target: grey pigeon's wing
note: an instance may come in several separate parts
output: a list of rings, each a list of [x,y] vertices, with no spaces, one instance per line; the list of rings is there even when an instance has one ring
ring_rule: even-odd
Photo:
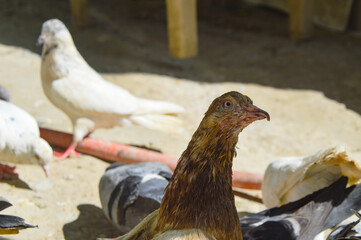
[[[13,205],[8,201],[8,200],[3,197],[0,197],[0,211],[1,211],[11,206]]]
[[[261,240],[271,239],[276,240],[280,240],[284,239],[291,240],[307,240],[312,239],[321,231],[322,227],[322,223],[328,216],[331,210],[332,206],[326,202],[324,205],[318,205],[313,202],[310,202],[293,214],[286,215],[282,214],[282,218],[279,216],[270,219],[266,221],[262,224],[256,227],[251,228],[245,235],[244,239]]]
[[[361,216],[358,212],[353,209],[352,210],[354,213],[359,219],[356,221],[349,222],[338,225],[330,234],[327,238],[327,240],[336,240],[349,239],[360,240],[361,238],[361,225],[359,224],[361,220]]]
[[[247,231],[256,227],[268,221],[280,221],[290,216],[295,212],[317,197],[323,189],[310,194],[303,198],[293,202],[291,202],[280,207],[276,207],[265,210],[255,214],[240,218],[240,222],[242,226],[242,230],[246,233]]]
[[[168,171],[160,171],[158,174],[158,175],[163,177],[167,180],[169,181],[171,179],[172,175],[172,173]]]
[[[107,167],[105,171],[107,172],[108,171],[112,169],[118,168],[119,167],[125,165],[125,163],[120,162],[117,162],[113,163]]]
[[[275,240],[281,240],[285,239],[290,240],[296,240],[298,236],[296,231],[295,233],[294,228],[294,223],[290,221],[286,220],[280,220],[276,221],[267,221],[261,225],[256,227],[251,228],[244,234],[243,235],[243,239],[246,240],[246,239],[253,240],[266,240],[270,239]]]
[[[270,209],[240,219],[244,240],[252,240],[271,239],[276,240],[289,239],[306,240],[313,239],[318,233],[339,223],[353,214],[350,209],[360,210],[361,206],[360,195],[361,197],[361,184],[346,188],[347,180],[346,176],[339,179],[339,180],[327,187],[311,194],[299,200],[280,207]]]
[[[353,229],[358,223],[359,225],[360,220],[358,220],[356,221],[350,222],[336,227],[330,234],[327,238],[327,240],[336,240],[345,238],[351,236],[349,235],[354,235],[358,232]],[[361,236],[361,233],[360,234]]]
[[[359,185],[354,185],[348,188],[341,191],[337,191],[333,194],[340,196],[340,200],[335,203],[331,213],[327,220],[324,224],[325,229],[333,227],[340,223],[343,220],[353,215],[352,209],[355,211],[359,211],[361,208],[361,184],[357,184]]]
[[[19,229],[17,230],[28,228],[33,228],[38,226],[36,226],[25,223],[25,220],[23,218],[15,216],[9,215],[0,215],[0,229],[4,230],[5,229]]]
[[[7,89],[0,85],[0,100],[3,100],[9,102],[11,101],[11,96]]]
[[[127,165],[116,163],[114,163],[108,167],[101,179],[99,185],[99,193],[103,211],[108,218],[122,231],[128,231],[135,226],[145,217],[159,207],[164,194],[164,190],[168,183],[168,178],[170,178],[172,174],[171,170],[163,163],[153,162],[149,162],[147,163],[131,164]]]
[[[31,225],[24,222],[26,221],[22,218],[17,216],[10,215],[6,215],[0,214],[0,230],[1,230],[5,232],[8,230],[19,230],[27,228],[33,228],[38,226]],[[0,197],[0,211],[9,207],[13,205],[9,202],[9,201],[2,197]]]

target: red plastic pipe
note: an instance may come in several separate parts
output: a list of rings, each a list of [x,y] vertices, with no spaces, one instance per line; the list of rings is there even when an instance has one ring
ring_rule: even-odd
[[[86,136],[76,147],[76,151],[97,157],[109,162],[122,162],[128,164],[132,163],[151,162],[161,162],[166,164],[170,168],[174,170],[177,164],[178,159],[174,157],[165,155],[157,152],[131,146],[108,141],[95,139]],[[249,189],[260,189],[262,184],[263,174],[245,172],[237,171],[233,171],[233,187]],[[73,135],[67,133],[43,128],[40,128],[40,136],[47,141],[50,145],[62,148],[66,148],[72,143]]]

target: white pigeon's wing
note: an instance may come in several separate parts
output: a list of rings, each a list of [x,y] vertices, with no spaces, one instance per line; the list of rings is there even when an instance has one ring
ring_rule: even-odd
[[[2,121],[1,125],[6,128],[7,132],[5,139],[6,145],[11,146],[16,146],[25,145],[30,142],[35,138],[39,136],[39,131],[38,126],[35,119],[29,114],[23,110],[16,106],[8,102],[0,101],[0,109],[1,121]]]
[[[78,110],[83,112],[100,113],[105,113],[125,115],[134,113],[138,107],[138,102],[136,98],[127,91],[116,85],[106,81],[97,79],[93,76],[87,76],[85,73],[83,77],[79,74],[71,74],[69,77],[60,79],[53,81],[52,85],[51,94],[54,94],[53,99],[57,99],[59,104],[63,109],[70,108],[74,111]]]
[[[160,101],[140,98],[139,101],[139,107],[137,110],[137,114],[178,114],[184,112],[184,109],[180,106],[174,103],[164,101]]]
[[[56,105],[68,114],[72,119],[80,116],[89,117],[93,116],[99,113],[126,115],[161,114],[174,114],[182,112],[183,108],[175,104],[167,102],[150,100],[138,98],[134,96],[126,90],[114,84],[104,80],[101,75],[97,73],[94,69],[89,66],[76,49],[72,48],[66,48],[61,51],[57,50],[54,56],[55,63],[49,62],[50,66],[47,67],[49,73],[47,77],[49,81],[52,79],[57,79],[51,82],[50,98]]]
[[[0,119],[0,152],[6,147],[6,143],[5,141],[7,133],[7,129],[5,123],[5,122],[1,117]]]

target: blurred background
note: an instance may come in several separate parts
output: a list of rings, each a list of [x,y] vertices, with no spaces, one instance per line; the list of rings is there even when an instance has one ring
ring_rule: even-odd
[[[40,0],[0,0],[0,43],[23,47],[40,54],[42,49],[35,45],[42,23],[49,18],[59,18],[69,27],[79,51],[92,67],[103,73],[141,72],[161,74],[203,82],[231,82],[254,83],[280,88],[311,89],[322,91],[327,97],[346,104],[347,107],[361,114],[361,16],[360,0],[330,1],[318,0],[314,2],[312,19],[315,25],[311,34],[303,40],[290,39],[290,24],[287,1],[277,0],[270,1],[254,0],[243,1],[231,0],[206,0],[197,2],[198,54],[195,58],[179,59],[170,56],[168,48],[166,1],[162,0],[124,0],[120,1],[110,0],[99,1],[91,0],[79,0],[79,4],[86,4],[86,9],[81,14],[86,14],[87,19],[85,27],[77,27],[72,18],[70,1]]]
[[[178,158],[184,150],[210,102],[219,95],[231,90],[240,91],[253,99],[256,105],[270,113],[271,122],[259,121],[243,131],[240,137],[233,169],[245,171],[263,173],[270,162],[281,157],[290,156],[306,156],[340,144],[345,144],[351,159],[361,160],[361,100],[361,0],[154,0],[62,0],[0,0],[0,84],[10,91],[13,102],[35,117],[40,126],[71,133],[71,123],[66,115],[49,102],[42,90],[40,74],[42,48],[35,45],[43,22],[56,17],[65,23],[72,35],[77,48],[86,61],[107,80],[128,90],[139,97],[175,102],[186,109],[181,116],[186,131],[179,135],[152,130],[138,126],[96,130],[90,137],[120,143],[144,146],[161,150],[164,154]],[[16,170],[31,189],[23,189],[4,182],[0,184],[0,191],[15,205],[5,212],[23,217],[30,224],[39,225],[39,228],[26,230],[15,236],[6,239],[92,239],[103,236],[111,237],[121,234],[104,216],[100,202],[98,188],[99,180],[110,163],[84,153],[80,158],[71,158],[61,162],[54,162],[48,179],[51,184],[43,186],[44,175],[38,166],[19,164]],[[265,209],[265,205],[236,197],[237,211],[253,213]],[[170,50],[169,44],[183,37],[187,44]],[[252,190],[251,194],[261,197],[260,190]],[[174,32],[169,31],[171,22]],[[182,29],[188,34],[182,35]]]

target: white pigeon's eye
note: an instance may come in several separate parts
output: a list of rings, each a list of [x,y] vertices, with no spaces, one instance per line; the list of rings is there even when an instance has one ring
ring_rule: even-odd
[[[35,158],[38,160],[40,160],[40,156],[36,154],[35,153]]]
[[[229,100],[225,100],[227,101],[224,101],[223,105],[224,109],[229,110],[231,110],[233,107],[233,102]]]

